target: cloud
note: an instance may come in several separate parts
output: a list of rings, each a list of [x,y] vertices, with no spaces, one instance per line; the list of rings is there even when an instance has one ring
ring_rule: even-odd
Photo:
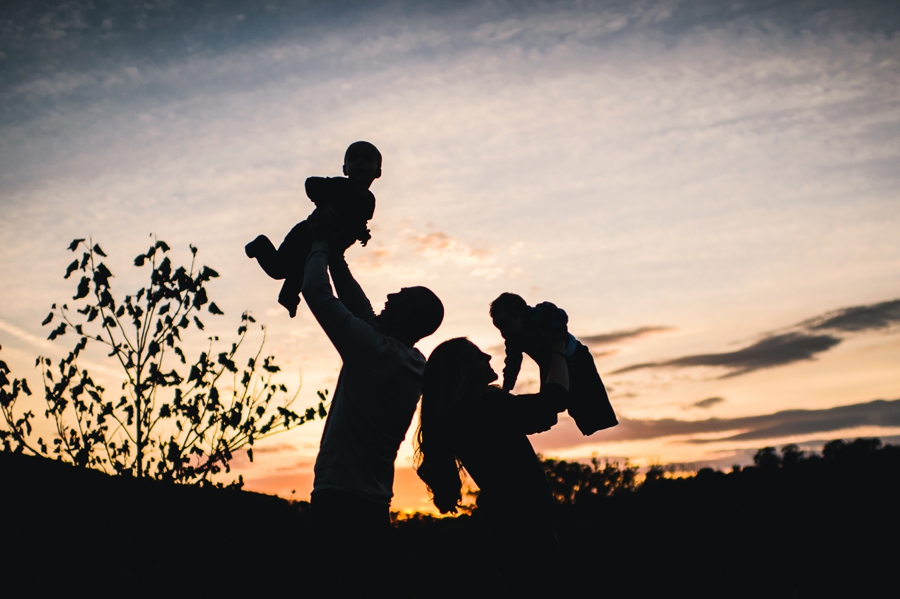
[[[647,368],[672,367],[694,367],[703,366],[728,368],[733,370],[721,378],[737,376],[761,369],[784,365],[803,360],[811,360],[817,354],[828,350],[840,343],[842,339],[829,335],[808,335],[796,332],[791,332],[765,338],[745,348],[731,352],[691,355],[667,361],[636,364],[616,370],[612,374],[619,374]]]
[[[471,275],[489,280],[496,278],[505,272],[504,268],[496,264],[496,257],[492,256],[487,249],[474,246],[442,231],[433,231],[426,234],[418,234],[407,237],[406,241],[412,245],[414,253],[422,256],[434,264],[452,263],[461,266],[472,266]]]
[[[56,347],[49,341],[47,339],[36,336],[12,324],[2,320],[0,320],[0,330],[42,349],[52,349]]]
[[[486,250],[482,248],[475,248],[442,231],[434,231],[429,233],[410,236],[408,240],[413,246],[416,253],[429,257],[449,257],[455,261],[467,263],[476,263],[484,261],[489,258]]]
[[[900,323],[900,298],[875,304],[843,308],[826,314],[805,323],[812,330],[832,330],[850,332],[858,332],[870,330],[886,329]]]
[[[683,408],[687,410],[695,408],[707,409],[711,407],[720,403],[724,403],[725,399],[721,397],[712,397],[697,401]]]
[[[297,451],[297,449],[294,445],[286,443],[277,443],[279,444],[259,446],[254,448],[254,454],[274,454]]]
[[[662,326],[645,326],[638,328],[601,334],[598,334],[579,337],[579,340],[586,345],[607,345],[641,337],[656,333],[670,332],[676,330],[672,327]]]
[[[881,400],[817,410],[787,410],[765,415],[731,418],[713,418],[693,421],[674,419],[648,420],[636,420],[621,418],[618,426],[602,432],[596,439],[610,442],[644,440],[675,436],[717,433],[735,433],[711,439],[694,439],[689,442],[696,443],[774,439],[796,435],[826,433],[863,426],[900,427],[900,399],[888,401]],[[558,450],[597,441],[582,435],[571,420],[565,419],[548,432],[532,437],[533,444],[538,451]]]
[[[785,365],[799,361],[815,359],[816,355],[829,350],[841,343],[843,338],[836,335],[888,329],[900,323],[900,298],[873,304],[848,307],[832,311],[804,321],[794,326],[790,332],[767,335],[758,341],[737,351],[718,353],[691,355],[669,360],[630,365],[617,370],[612,374],[619,374],[649,368],[675,368],[704,366],[727,368],[733,370],[721,378],[733,377],[762,369]],[[649,331],[665,330],[665,327],[645,327],[632,332],[640,334]],[[832,331],[834,334],[818,334],[823,331]],[[603,338],[602,334],[593,338]],[[621,334],[628,335],[629,330]]]

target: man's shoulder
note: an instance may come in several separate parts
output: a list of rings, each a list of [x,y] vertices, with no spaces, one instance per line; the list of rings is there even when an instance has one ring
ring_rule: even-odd
[[[414,366],[420,366],[423,371],[427,360],[418,348],[408,346],[396,339],[387,335],[384,335],[387,351],[395,356],[398,360],[409,363]]]
[[[426,359],[420,350],[414,347],[411,348],[395,338],[381,332],[377,326],[371,322],[366,323],[371,329],[371,335],[377,339],[377,343],[370,347],[374,348],[374,354],[359,357],[363,364],[368,364],[376,368],[382,368],[391,364],[404,365],[420,370],[424,370]]]

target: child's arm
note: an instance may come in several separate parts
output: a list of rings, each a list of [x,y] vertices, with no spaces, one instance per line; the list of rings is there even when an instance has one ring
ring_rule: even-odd
[[[305,190],[308,198],[318,206],[322,203],[326,203],[331,200],[335,193],[335,186],[332,179],[324,177],[308,177],[305,182]]]

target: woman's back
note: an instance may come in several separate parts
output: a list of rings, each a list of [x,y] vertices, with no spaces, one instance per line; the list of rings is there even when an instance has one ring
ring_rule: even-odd
[[[566,391],[557,385],[549,385],[539,394],[514,396],[496,387],[488,387],[472,392],[466,400],[466,407],[459,412],[467,416],[455,427],[459,434],[454,443],[455,453],[465,469],[479,488],[478,507],[486,518],[493,520],[510,520],[535,531],[544,530],[555,539],[555,508],[546,476],[526,434],[547,429],[556,422],[558,411],[565,406]]]

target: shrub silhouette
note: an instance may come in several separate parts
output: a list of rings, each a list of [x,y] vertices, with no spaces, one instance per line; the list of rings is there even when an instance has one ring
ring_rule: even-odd
[[[76,238],[67,249],[84,252],[66,268],[65,278],[82,272],[73,299],[79,306],[55,305],[42,324],[58,323],[48,337],[53,341],[73,331],[77,340],[73,349],[55,365],[49,358],[38,357],[36,365],[41,367],[46,407],[45,414],[56,433],[48,443],[41,437],[34,439],[34,411],[16,414],[17,401],[32,393],[25,380],[8,379],[9,368],[0,361],[0,401],[5,429],[0,431],[3,450],[47,456],[112,473],[203,485],[212,484],[216,474],[230,471],[229,462],[236,451],[245,447],[252,462],[252,446],[257,440],[325,415],[326,392],[319,391],[320,404],[299,414],[289,409],[297,395],[289,396],[286,385],[273,383],[273,375],[280,371],[272,356],[262,357],[265,336],[242,369],[237,364],[239,351],[254,320],[246,311],[241,317],[236,340],[226,350],[216,352],[217,337],[209,337],[208,349],[189,361],[182,348],[182,333],[190,328],[203,332],[202,309],[215,317],[224,313],[209,298],[205,284],[220,275],[211,268],[197,265],[197,248],[190,246],[192,258],[189,266],[175,266],[168,255],[170,247],[159,239],[133,260],[136,268],[149,268],[149,284],[117,302],[111,288],[112,271],[99,259],[107,257],[98,244]],[[104,345],[123,373],[122,393],[116,401],[77,362],[88,343]],[[242,485],[241,478],[231,484]]]

